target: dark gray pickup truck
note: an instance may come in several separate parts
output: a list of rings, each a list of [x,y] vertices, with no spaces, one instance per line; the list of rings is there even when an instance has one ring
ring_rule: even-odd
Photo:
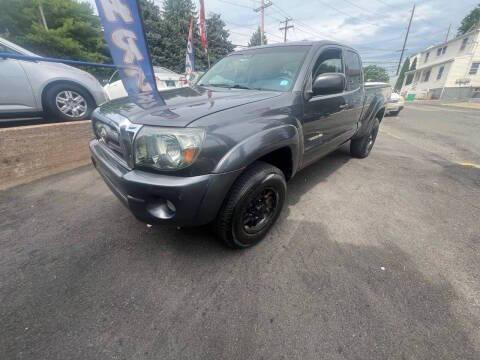
[[[161,92],[166,104],[157,101],[153,95],[123,98],[107,103],[95,110],[92,120],[95,139],[90,142],[93,163],[111,189],[139,220],[149,223],[171,223],[188,226],[212,223],[217,234],[228,246],[244,249],[259,242],[277,220],[285,201],[287,182],[301,169],[349,141],[352,157],[366,158],[373,147],[391,90],[388,86],[364,86],[361,60],[357,52],[351,48],[334,42],[321,41],[269,45],[235,52],[218,62],[194,86]]]

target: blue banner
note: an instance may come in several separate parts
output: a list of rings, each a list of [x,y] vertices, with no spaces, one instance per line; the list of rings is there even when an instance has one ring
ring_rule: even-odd
[[[140,93],[157,93],[156,83],[144,32],[139,5],[137,0],[96,0],[97,7],[104,30],[105,38],[107,42],[114,62],[117,66],[124,86],[129,95],[137,95]]]

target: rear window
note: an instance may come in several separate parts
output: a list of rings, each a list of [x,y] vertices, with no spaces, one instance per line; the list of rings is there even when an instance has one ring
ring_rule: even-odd
[[[354,90],[359,89],[363,81],[362,76],[362,68],[360,58],[358,54],[347,49],[344,53],[345,64],[346,72],[345,70],[347,81],[347,90]]]

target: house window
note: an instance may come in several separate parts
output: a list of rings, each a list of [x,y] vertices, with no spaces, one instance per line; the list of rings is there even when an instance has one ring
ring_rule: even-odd
[[[425,71],[423,75],[423,82],[428,82],[430,77],[431,71],[431,69],[430,69],[426,71]]]
[[[468,37],[467,37],[463,39],[462,42],[460,49],[460,51],[466,50],[465,49],[469,39]]]
[[[437,77],[436,80],[440,80],[442,78],[444,70],[444,66],[441,66],[438,71]]]
[[[414,75],[412,74],[408,74],[406,78],[405,85],[410,85],[413,81]]]
[[[437,50],[437,56],[439,56],[445,54],[447,49],[447,46],[439,48]]]
[[[427,52],[425,56],[424,63],[426,63],[427,62],[429,58],[430,52]]]
[[[480,62],[475,62],[474,64],[473,62],[469,72],[470,75],[475,75],[477,74],[480,67]]]

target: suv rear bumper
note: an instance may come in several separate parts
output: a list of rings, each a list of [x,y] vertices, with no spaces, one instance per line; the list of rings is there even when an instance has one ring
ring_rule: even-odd
[[[201,225],[211,222],[216,216],[228,191],[238,175],[242,170],[218,174],[212,174],[190,177],[179,177],[153,173],[139,170],[131,170],[124,167],[107,148],[97,140],[91,140],[90,147],[93,164],[112,191],[130,210],[138,219],[150,224],[165,223],[173,223],[178,225],[191,226]]]

